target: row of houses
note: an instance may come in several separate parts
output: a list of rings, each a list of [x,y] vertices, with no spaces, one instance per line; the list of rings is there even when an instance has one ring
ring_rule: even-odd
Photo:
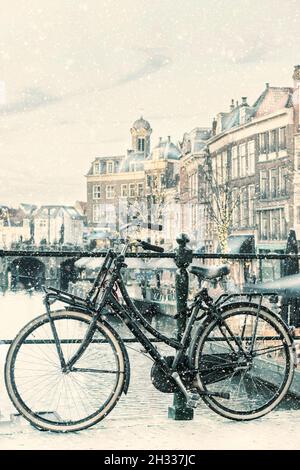
[[[154,233],[145,230],[145,234],[152,242],[162,243],[171,248],[179,231],[188,232],[194,248],[208,252],[214,252],[221,249],[242,250],[242,245],[251,241],[251,247],[255,244],[259,252],[283,252],[288,232],[292,226],[300,239],[300,151],[299,104],[300,66],[294,66],[293,86],[280,87],[267,84],[253,105],[249,105],[246,97],[242,97],[241,102],[231,101],[228,111],[219,113],[208,128],[198,127],[189,132],[185,132],[181,141],[175,145],[169,137],[160,140],[151,152],[151,137],[152,131],[150,123],[142,117],[133,123],[131,130],[131,148],[124,155],[95,157],[87,174],[87,223],[97,239],[97,231],[107,230],[113,238],[118,235],[123,224],[134,216],[148,223],[162,223],[163,231]]]
[[[28,204],[20,204],[18,208],[13,208],[4,205],[0,205],[0,249],[8,249],[22,245],[76,245],[81,246],[83,242],[85,218],[85,203],[77,202],[75,206],[53,205],[43,205],[39,207]]]

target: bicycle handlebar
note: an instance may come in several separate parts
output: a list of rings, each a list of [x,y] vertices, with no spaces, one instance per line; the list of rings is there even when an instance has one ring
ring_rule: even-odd
[[[164,248],[160,247],[156,245],[153,245],[147,242],[141,240],[137,240],[141,246],[144,250],[148,250],[161,253],[164,252]]]

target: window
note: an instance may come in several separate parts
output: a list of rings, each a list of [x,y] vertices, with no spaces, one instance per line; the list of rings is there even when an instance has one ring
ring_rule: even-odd
[[[280,226],[280,214],[279,210],[272,210],[270,214],[271,222],[271,239],[273,240],[277,240],[281,239]]]
[[[136,193],[136,185],[134,184],[129,184],[129,197],[135,197]]]
[[[93,221],[94,223],[98,223],[102,221],[101,220],[103,216],[103,206],[99,204],[94,204],[93,207]]]
[[[216,183],[217,179],[218,181],[217,168],[217,159],[215,155],[214,158],[213,156],[211,160],[212,168],[213,178],[213,182]]]
[[[260,237],[262,240],[266,240],[268,239],[269,229],[269,211],[262,211],[261,214],[260,219],[261,217],[260,232]]]
[[[281,196],[288,196],[289,194],[289,173],[287,168],[283,168],[281,171],[281,179],[280,184]]]
[[[216,179],[218,184],[222,184],[222,181],[223,177],[222,172],[223,168],[222,167],[222,154],[218,154],[216,157]]]
[[[260,154],[267,154],[269,150],[269,133],[267,132],[265,132],[260,134],[259,141]]]
[[[114,162],[110,161],[108,162],[107,163],[107,173],[111,174],[112,173],[114,172]]]
[[[256,141],[252,140],[248,142],[248,171],[249,175],[251,175],[255,173],[255,142]]]
[[[127,197],[128,195],[128,188],[127,184],[122,184],[121,187],[121,197]]]
[[[93,199],[100,199],[101,197],[101,186],[99,185],[94,185],[93,188]]]
[[[143,196],[144,192],[144,184],[142,183],[138,183],[138,188],[137,192],[138,190],[138,195],[139,197]]]
[[[106,187],[106,197],[107,199],[111,199],[114,198],[115,194],[114,186],[113,185],[109,185],[107,186]]]
[[[145,148],[145,139],[143,138],[138,138],[138,151],[144,152]]]
[[[277,149],[277,130],[275,129],[271,131],[270,148],[270,152],[275,152]]]
[[[248,188],[243,188],[241,194],[241,200],[242,204],[241,205],[241,224],[243,227],[247,227],[249,224],[249,219],[248,194]]]
[[[227,182],[228,177],[227,162],[227,151],[223,151],[221,157],[222,155],[222,182],[223,184]]]
[[[285,216],[285,212],[284,209],[280,209],[280,225],[281,235],[281,239],[285,240],[287,237],[288,226],[287,223]]]
[[[240,207],[239,194],[238,189],[234,188],[232,194],[232,220],[233,226],[238,226],[240,223]]]
[[[189,175],[188,179],[189,183],[189,197],[193,197],[197,195],[197,173],[192,173],[194,174]]]
[[[100,173],[99,169],[100,171],[100,167],[99,162],[95,162],[94,165],[94,174],[98,174]]]
[[[266,171],[262,171],[260,174],[260,199],[266,199],[268,196],[268,172]]]
[[[249,210],[249,226],[254,226],[256,225],[255,208],[255,185],[249,185],[249,189],[248,193],[249,197],[249,204],[248,202]]]
[[[281,149],[285,149],[286,147],[286,127],[284,127],[279,129],[279,148]]]
[[[130,170],[131,172],[135,172],[136,170],[136,163],[134,162],[130,162]]]
[[[278,192],[279,180],[278,169],[273,169],[271,170],[270,181],[270,187],[271,197],[274,198],[278,197]]]
[[[297,164],[297,170],[300,170],[300,152],[297,152],[296,156]]]
[[[232,147],[232,178],[237,178],[238,176],[238,161],[237,146],[233,146],[235,147]]]
[[[297,206],[297,224],[300,224],[300,206]]]
[[[245,144],[241,144],[239,147],[240,163],[240,176],[243,177],[247,175],[247,163],[246,150],[246,146]]]

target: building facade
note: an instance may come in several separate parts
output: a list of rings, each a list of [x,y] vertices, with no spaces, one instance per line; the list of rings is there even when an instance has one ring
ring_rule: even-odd
[[[0,208],[0,249],[9,249],[18,243],[29,241],[31,237],[31,213],[29,213],[21,207],[17,209],[12,208],[7,206],[1,205]]]
[[[295,66],[293,87],[272,87],[268,83],[252,107],[248,105],[247,98],[243,97],[240,104],[232,101],[228,112],[219,113],[212,126],[212,134],[206,142],[205,152],[206,167],[199,165],[200,181],[199,197],[206,209],[203,213],[203,223],[206,228],[205,242],[207,251],[217,251],[220,241],[217,217],[218,208],[228,212],[229,226],[228,234],[232,237],[255,237],[257,252],[281,252],[285,249],[288,230],[294,226],[298,238],[300,238],[300,197],[299,187],[300,179],[299,118],[299,98],[300,66]],[[182,157],[186,165],[191,165],[195,159],[191,151]]]
[[[107,240],[120,237],[120,229],[130,220],[137,219],[143,222],[144,229],[141,236],[150,240],[155,243],[171,243],[174,238],[174,222],[176,223],[173,204],[177,197],[177,190],[179,179],[179,165],[180,151],[176,145],[172,143],[170,137],[164,140],[160,138],[158,143],[151,152],[151,138],[152,130],[149,122],[142,117],[134,122],[130,130],[131,136],[131,147],[125,155],[97,157],[92,163],[87,176],[87,221],[92,237]],[[147,224],[154,226],[162,225],[162,230],[148,230]]]
[[[181,230],[189,235],[191,246],[198,251],[204,251],[204,246],[208,247],[211,239],[211,231],[208,218],[206,216],[206,223],[204,223],[206,207],[201,197],[200,188],[201,190],[201,175],[199,169],[204,161],[206,153],[206,145],[208,140],[211,136],[211,129],[207,128],[194,128],[190,133],[185,133],[180,144],[181,155],[180,162],[180,189],[179,187],[180,198]]]
[[[81,246],[83,241],[83,230],[84,232],[83,218],[74,207],[70,206],[48,205],[43,205],[33,213],[34,231],[33,238],[36,245],[44,244],[49,245],[58,244],[62,245],[67,244]]]

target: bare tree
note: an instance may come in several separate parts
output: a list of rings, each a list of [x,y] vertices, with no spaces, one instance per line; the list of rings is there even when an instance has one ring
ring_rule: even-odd
[[[202,163],[199,167],[199,175],[201,179],[200,184],[200,201],[206,209],[207,215],[209,219],[214,225],[216,229],[221,252],[225,254],[228,250],[228,238],[233,222],[234,209],[240,205],[240,188],[234,187],[229,178],[228,163],[223,166],[219,175],[217,167],[213,168],[213,161],[208,149]]]

